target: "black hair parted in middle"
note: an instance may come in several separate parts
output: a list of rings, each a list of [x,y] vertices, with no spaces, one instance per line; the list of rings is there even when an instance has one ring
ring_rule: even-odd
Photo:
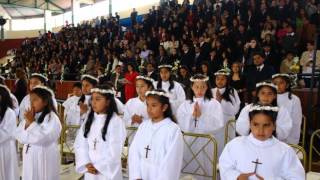
[[[171,65],[166,66],[168,65],[160,65],[159,68],[159,76],[156,87],[158,89],[162,89],[162,81],[160,73],[161,69],[167,69],[169,72],[170,73],[169,82],[170,85],[168,90],[169,92],[174,88],[174,84],[173,77],[171,73],[171,68],[169,66]]]
[[[108,102],[109,100],[109,104],[106,110],[106,118],[105,123],[102,129],[101,130],[102,138],[105,142],[106,140],[105,135],[107,134],[107,130],[112,117],[115,113],[118,114],[118,111],[117,106],[115,100],[114,94],[108,93],[100,93],[101,95],[105,97]],[[88,115],[88,117],[85,123],[84,128],[84,137],[87,138],[89,133],[91,129],[91,126],[94,120],[94,112],[91,106],[91,109]],[[110,90],[110,87],[107,85],[98,85],[96,88],[103,90]]]
[[[232,101],[230,97],[231,96],[235,97],[235,92],[234,88],[230,86],[231,78],[229,75],[215,75],[215,79],[218,76],[222,76],[226,77],[227,81],[224,93],[221,95],[224,100],[231,103],[232,105]]]
[[[271,104],[269,105],[275,106],[279,105],[277,103],[277,89],[275,87],[271,86],[269,86],[273,83],[271,81],[267,80],[262,82],[262,83],[266,84],[264,85],[263,85],[256,87],[256,95],[253,101],[253,104],[260,104],[260,101],[258,95],[262,88],[266,87],[271,89],[274,94],[275,94],[275,98]],[[269,83],[270,85],[268,85]]]
[[[205,81],[206,85],[207,85],[207,89],[204,96],[204,99],[211,100],[213,97],[210,84],[209,79]],[[192,87],[196,81],[191,81],[191,84],[189,88],[188,87],[187,95],[186,99],[191,100],[189,101],[193,102],[193,99],[195,95],[192,89]],[[196,74],[191,78],[194,79],[200,80],[204,81],[207,77],[208,79],[208,77],[202,74]]]
[[[9,93],[8,88],[3,85],[1,85],[0,88],[0,123],[1,123],[8,108],[13,108],[13,104],[12,100],[10,96],[10,91]]]

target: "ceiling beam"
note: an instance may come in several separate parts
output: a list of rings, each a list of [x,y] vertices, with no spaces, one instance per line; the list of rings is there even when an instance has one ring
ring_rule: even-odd
[[[37,9],[46,10],[44,9],[50,10],[54,12],[59,12],[64,13],[65,11],[64,9],[59,6],[61,8],[56,7],[60,10],[48,9],[46,8],[48,7],[42,8],[40,7],[44,4],[42,4],[35,8],[34,5],[27,5],[17,4],[10,2],[12,3],[2,2],[0,0],[0,5],[8,6],[8,4],[10,9],[11,8],[15,8],[20,7],[28,8]],[[50,2],[48,3],[52,4],[54,7],[55,5]],[[10,7],[10,6],[14,6],[12,7]],[[7,7],[2,7],[5,8]]]
[[[64,12],[65,12],[65,9],[53,2],[49,0],[46,2],[54,6]]]

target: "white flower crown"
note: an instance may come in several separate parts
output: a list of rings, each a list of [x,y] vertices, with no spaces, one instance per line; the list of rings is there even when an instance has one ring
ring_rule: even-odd
[[[149,82],[154,83],[154,80],[151,78],[146,76],[142,76],[140,75],[136,77],[136,80],[141,79],[148,81],[151,81]]]
[[[168,98],[169,98],[169,95],[168,94],[164,92],[154,91],[147,91],[145,95],[147,96],[151,95],[155,95],[162,96]]]
[[[115,93],[113,90],[109,89],[108,90],[97,88],[93,88],[93,90],[92,88],[90,92],[93,93],[108,94],[114,95]]]
[[[81,76],[81,80],[85,79],[83,78],[88,78],[93,80],[97,82],[98,83],[99,83],[99,79],[91,75],[87,74]]]
[[[280,73],[272,75],[272,79],[279,77],[285,77],[290,78],[290,75],[288,74],[283,73]]]
[[[5,77],[0,75],[0,79],[4,81],[5,81],[6,78]]]
[[[194,76],[190,78],[190,81],[193,82],[199,81],[202,82],[206,82],[210,79],[208,78],[210,77],[206,76],[202,79],[198,78],[195,78]]]
[[[230,74],[230,72],[223,71],[219,71],[213,74],[216,76],[218,75],[222,75],[229,76]]]
[[[264,106],[258,105],[254,105],[250,107],[249,112],[256,111],[263,111],[261,110],[270,111],[277,112],[279,111],[279,107],[275,106]]]
[[[4,88],[10,95],[10,90],[7,86],[0,84],[0,87]]]
[[[34,86],[33,90],[36,89],[41,89],[46,91],[50,93],[52,97],[54,97],[54,93],[51,89],[46,86],[39,85],[35,87]]]
[[[37,73],[33,73],[32,72],[31,77],[33,77],[37,76],[42,78],[46,81],[48,81],[48,79],[45,75]]]
[[[172,65],[168,65],[164,64],[165,65],[160,65],[159,64],[158,69],[164,68],[167,68],[172,69]]]
[[[272,83],[265,82],[261,82],[256,84],[256,88],[263,86],[268,86],[276,89],[277,91],[278,87]]]

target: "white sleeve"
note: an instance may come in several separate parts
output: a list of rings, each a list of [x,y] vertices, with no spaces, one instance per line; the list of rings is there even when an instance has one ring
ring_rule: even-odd
[[[21,122],[20,124],[16,130],[15,135],[16,138],[20,143],[25,144],[45,145],[50,144],[57,141],[60,135],[61,129],[62,129],[59,118],[58,117],[55,113],[51,112],[51,113],[46,115],[46,116],[41,124],[39,124],[36,122],[31,123],[27,129],[25,129],[25,121]]]
[[[241,172],[236,169],[236,163],[237,163],[233,156],[233,154],[231,151],[233,150],[232,145],[232,144],[228,143],[225,147],[219,159],[219,166],[220,176],[221,180],[236,180],[241,173]],[[232,141],[230,142],[232,143]]]
[[[123,114],[124,112],[124,104],[116,97],[115,96],[115,101],[118,109],[118,113],[120,114]]]
[[[170,102],[172,105],[173,110],[177,110],[179,107],[186,99],[185,91],[184,90],[180,84],[176,82],[174,82],[174,87],[175,85],[174,89],[176,90],[174,90],[176,94],[175,93],[176,98],[177,99],[173,100],[170,99]]]
[[[184,146],[182,134],[180,129],[178,127],[176,131],[174,134],[173,134],[169,141],[166,142],[165,148],[166,154],[164,158],[161,162],[159,168],[159,176],[155,177],[156,180],[170,180],[179,179],[180,175],[180,170],[182,169],[183,153],[183,146]]]
[[[13,133],[16,128],[16,117],[14,111],[8,108],[7,109],[5,113],[3,119],[2,117],[2,122],[0,122],[0,144],[4,142],[13,138]]]
[[[222,99],[221,104],[222,108],[225,115],[230,116],[234,116],[238,113],[240,106],[240,99],[236,90],[234,90],[234,96],[230,95],[229,94],[231,101],[232,102],[223,100]]]
[[[127,127],[130,127],[132,124],[132,114],[130,110],[130,106],[132,109],[133,107],[131,107],[131,101],[130,99],[124,106],[124,110],[123,119],[125,122]]]
[[[277,116],[276,125],[276,130],[277,138],[282,141],[286,140],[288,137],[291,131],[292,127],[293,124],[292,119],[286,108],[282,107],[280,107],[279,112]]]
[[[295,152],[292,148],[289,148],[287,152],[284,157],[283,162],[282,160],[283,164],[281,171],[281,177],[274,177],[276,178],[274,179],[279,178],[287,180],[304,180],[305,178],[305,171],[303,167],[301,162]]]
[[[298,144],[300,139],[301,128],[302,118],[302,109],[300,99],[297,97],[296,97],[293,102],[293,112],[291,112],[292,114],[293,125],[292,128],[290,135],[292,137],[288,137],[291,139],[289,143],[296,144]],[[294,98],[293,96],[292,98]]]
[[[26,95],[21,102],[19,108],[19,113],[20,111],[19,116],[19,122],[22,122],[24,118],[24,112],[25,114],[27,104],[30,99],[28,97],[30,96]]]
[[[114,173],[117,169],[121,169],[121,156],[123,148],[124,143],[126,138],[126,132],[125,125],[123,121],[123,120],[118,117],[114,118],[112,118],[107,131],[107,135],[106,139],[108,144],[108,148],[106,152],[102,158],[98,161],[97,162],[93,162],[93,166],[102,174],[108,178],[106,179],[115,179],[115,173]]]
[[[130,146],[129,151],[128,163],[129,165],[129,179],[132,180],[142,179],[142,174],[141,172],[142,170],[140,166],[141,161],[141,157],[139,154],[139,141],[143,139],[143,135],[142,132],[144,124],[141,124],[138,128],[138,129],[134,138]]]
[[[248,135],[249,133],[250,127],[249,110],[249,109],[251,105],[248,105],[246,106],[242,109],[238,118],[236,121],[236,132],[241,135],[244,136],[244,135]]]
[[[87,139],[84,136],[84,129],[85,123],[83,123],[77,134],[74,145],[75,155],[75,162],[76,167],[75,168],[78,173],[85,173],[87,170],[86,165],[92,161],[90,161],[89,152],[89,147]]]
[[[12,100],[13,105],[13,109],[15,112],[17,118],[19,115],[19,104],[17,98],[15,96],[15,94],[14,96],[11,92],[10,95],[10,96]]]

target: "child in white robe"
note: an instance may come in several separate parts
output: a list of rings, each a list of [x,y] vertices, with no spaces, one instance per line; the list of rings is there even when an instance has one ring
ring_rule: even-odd
[[[11,108],[13,107],[12,100],[10,97],[10,92],[8,88],[4,85],[0,85],[0,141],[0,180],[18,180],[19,178],[18,164],[16,148],[16,143],[13,134],[16,128],[16,119],[15,112]]]
[[[45,76],[41,74],[35,73],[34,73],[30,76],[29,81],[29,91],[32,91],[34,87],[39,86],[45,86],[48,80],[49,79]],[[19,122],[21,122],[24,118],[24,114],[27,110],[31,108],[30,93],[23,98],[23,99],[20,104],[19,117]],[[58,105],[54,96],[52,96],[52,100],[55,108],[56,110]]]
[[[171,65],[162,65],[158,66],[160,74],[159,79],[158,81],[154,83],[154,88],[157,89],[161,89],[170,94],[170,101],[173,113],[176,116],[177,109],[179,108],[180,104],[182,104],[185,100],[186,99],[185,92],[182,86],[177,82],[171,79],[173,78],[171,73],[172,67]]]
[[[131,127],[136,127],[142,123],[145,120],[149,119],[147,112],[146,99],[145,93],[153,89],[153,84],[154,80],[151,78],[144,76],[137,76],[136,79],[136,91],[138,95],[138,97],[129,99],[127,103],[125,105],[124,111],[124,115],[123,119],[125,120],[126,124],[126,126]]]
[[[146,92],[147,109],[150,119],[142,122],[139,127],[129,150],[129,180],[178,180],[180,176],[181,168],[183,157],[183,138],[182,133],[179,127],[175,122],[170,105],[169,98],[171,96],[162,90],[155,90]]]
[[[235,116],[238,112],[240,107],[240,99],[236,90],[229,86],[230,79],[229,81],[230,72],[228,70],[222,69],[215,73],[215,83],[216,87],[212,89],[212,94],[215,99],[221,104],[223,113],[224,121],[224,129],[221,129],[219,133],[216,134],[216,138],[218,139],[225,144],[224,140],[225,132],[226,125],[229,120],[235,120]],[[235,137],[235,128],[230,128],[228,134],[229,132],[228,137],[232,139],[233,138]],[[221,154],[222,150],[221,148],[219,154]]]
[[[249,133],[250,128],[249,117],[249,109],[253,106],[258,104],[260,105],[277,106],[277,86],[270,82],[260,82],[262,83],[257,83],[256,88],[256,97],[257,95],[255,102],[246,106],[242,109],[238,118],[236,122],[236,130],[238,134],[243,135],[248,135]],[[277,117],[276,125],[277,131],[277,138],[282,141],[286,142],[286,140],[288,137],[291,131],[293,122],[286,108],[287,107],[282,106],[280,108],[279,106],[279,111]]]
[[[12,109],[14,110],[17,117],[19,116],[19,103],[17,99],[14,94],[13,95],[10,91],[10,94],[9,94],[12,100],[13,105]],[[5,80],[6,78],[0,75],[0,85],[6,85],[5,82]]]
[[[37,86],[30,92],[31,108],[25,111],[23,121],[19,125],[15,132],[15,137],[23,145],[23,156],[22,179],[25,180],[59,180],[60,164],[60,153],[58,147],[58,140],[62,129],[59,118],[57,115],[52,99],[53,93],[50,89],[44,86]]]
[[[293,125],[290,133],[287,139],[286,140],[287,143],[292,144],[298,144],[300,139],[301,126],[302,120],[302,109],[300,99],[295,95],[291,93],[291,79],[290,75],[286,74],[276,74],[272,76],[273,82],[273,83],[277,85],[278,89],[277,100],[278,106],[283,107],[285,107],[288,111],[293,121]]]
[[[191,83],[191,89],[187,100],[183,103],[180,106],[177,113],[177,118],[179,125],[184,132],[189,132],[203,134],[209,134],[216,138],[217,133],[221,132],[224,128],[224,124],[223,113],[222,108],[220,104],[217,100],[213,99],[212,94],[210,87],[209,81],[209,77],[201,74],[196,74],[190,79]],[[198,156],[201,166],[205,168],[204,170],[199,167],[198,163],[193,159],[191,163],[184,165],[184,172],[192,172],[196,171],[196,173],[201,174],[205,174],[205,172],[210,176],[212,176],[212,165],[207,157],[202,150]],[[198,152],[200,149],[207,141],[206,139],[202,140],[198,139],[192,147],[192,152]],[[184,162],[190,162],[192,158],[192,155],[189,149],[185,147],[184,158]],[[223,138],[221,139],[216,139],[218,144],[218,149],[222,150],[224,143]],[[207,146],[205,151],[209,154],[213,154],[213,147]],[[198,176],[197,179],[209,179],[207,178]]]
[[[121,118],[117,114],[118,112],[114,97],[114,92],[105,86],[98,86],[95,88],[91,89],[92,97],[90,111],[87,118],[81,127],[76,138],[74,146],[76,161],[76,171],[79,173],[84,173],[84,180],[122,180],[121,154],[126,136],[125,124]]]
[[[219,167],[221,180],[225,180],[246,179],[250,180],[275,179],[298,180],[305,180],[305,172],[301,162],[293,149],[286,144],[280,141],[274,136],[276,128],[277,113],[279,109],[277,106],[258,106],[252,106],[249,111],[250,121],[250,134],[246,136],[237,137],[227,144],[219,160]]]
[[[64,108],[65,120],[67,125],[80,125],[80,119],[74,119],[74,116],[72,115],[73,111],[71,110],[72,108],[77,106],[80,99],[82,95],[82,85],[80,82],[76,82],[73,86],[73,91],[70,97],[62,104],[65,109]]]

